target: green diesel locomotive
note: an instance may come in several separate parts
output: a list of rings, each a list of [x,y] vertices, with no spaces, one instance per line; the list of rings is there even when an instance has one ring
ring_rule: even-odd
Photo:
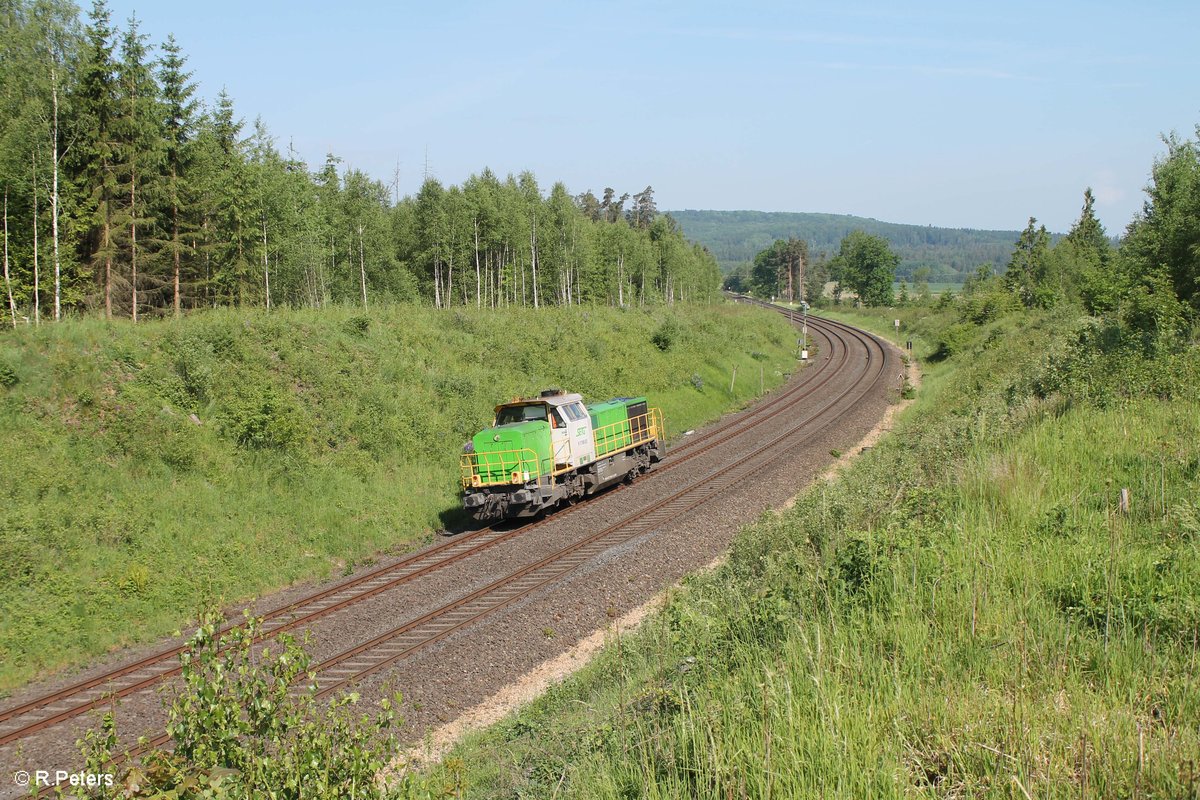
[[[580,394],[547,389],[536,398],[520,399],[496,406],[494,426],[477,433],[465,447],[461,462],[464,508],[479,521],[533,516],[543,511],[584,498],[605,487],[647,472],[664,454],[662,415],[657,408],[649,408],[646,397],[619,398],[586,406]]]

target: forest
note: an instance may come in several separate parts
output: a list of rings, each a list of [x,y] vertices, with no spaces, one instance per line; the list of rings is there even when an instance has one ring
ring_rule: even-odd
[[[1184,140],[1173,134],[1164,138],[1169,152],[1153,164],[1147,202],[1115,243],[1095,214],[1095,196],[1090,188],[1085,189],[1080,216],[1065,236],[1055,237],[1031,216],[1025,229],[1015,236],[1001,271],[990,262],[979,263],[964,279],[959,298],[952,292],[941,293],[936,302],[941,310],[961,301],[970,322],[982,324],[1017,309],[1049,309],[1058,306],[1077,306],[1090,315],[1120,314],[1121,322],[1145,335],[1175,335],[1193,323],[1200,301],[1200,125],[1195,140]],[[912,286],[898,274],[901,258],[886,238],[855,228],[842,239],[832,259],[822,253],[813,259],[805,239],[778,239],[724,279],[726,288],[794,301],[804,299],[819,307],[839,303],[848,290],[862,306],[933,305],[934,298],[929,286],[932,270],[922,266],[909,275]],[[893,293],[892,284],[900,277],[900,294]]]
[[[200,99],[185,54],[173,36],[155,47],[133,18],[118,27],[104,1],[97,0],[85,17],[67,0],[0,0],[0,190],[3,194],[4,321],[15,327],[80,313],[129,318],[174,315],[196,308],[355,305],[392,301],[482,307],[672,303],[710,298],[720,285],[717,262],[704,248],[687,242],[675,221],[655,208],[652,186],[632,195],[611,189],[573,194],[560,182],[545,191],[531,172],[501,177],[487,168],[454,186],[427,176],[416,196],[398,197],[397,186],[345,166],[335,153],[311,167],[291,147],[281,151],[261,118],[247,125],[224,89],[211,104]]]
[[[793,237],[805,241],[815,260],[823,253],[833,257],[844,237],[856,230],[885,239],[900,259],[896,272],[897,278],[912,281],[918,269],[927,268],[931,282],[960,283],[981,263],[1004,264],[1019,232],[962,229],[890,223],[857,216],[814,213],[682,210],[670,212],[689,236],[711,249],[726,274],[752,262],[756,254],[777,239]],[[1053,242],[1061,237],[1052,234]]]

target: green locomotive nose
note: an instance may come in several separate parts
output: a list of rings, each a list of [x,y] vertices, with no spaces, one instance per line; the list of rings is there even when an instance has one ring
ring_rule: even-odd
[[[481,431],[473,437],[475,461],[479,478],[483,484],[510,483],[515,473],[520,473],[522,482],[552,473],[551,430],[549,422],[539,420],[506,424]]]

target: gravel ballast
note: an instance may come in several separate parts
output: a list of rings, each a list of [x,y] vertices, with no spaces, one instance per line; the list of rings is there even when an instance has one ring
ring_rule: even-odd
[[[883,377],[833,423],[806,435],[798,434],[774,446],[774,460],[749,479],[711,499],[685,515],[608,550],[556,582],[402,660],[357,686],[366,705],[399,689],[404,693],[402,738],[409,742],[452,720],[549,659],[559,655],[688,574],[724,553],[737,530],[767,509],[779,507],[834,461],[832,453],[850,448],[874,427],[898,393],[902,367],[897,352],[885,346]],[[744,453],[765,446],[832,395],[847,389],[865,353],[851,353],[851,362],[794,410],[755,426],[672,469],[646,475],[630,486],[607,492],[499,545],[363,601],[314,624],[310,651],[317,662],[441,606],[551,553],[715,472]],[[6,772],[18,769],[79,769],[75,739],[98,722],[99,712],[92,712],[0,749]],[[151,691],[131,695],[115,705],[123,742],[132,743],[138,735],[159,732],[164,718],[161,695]],[[311,586],[285,591],[256,604],[256,611],[282,605],[314,590]],[[808,380],[816,364],[798,373],[782,391]],[[127,654],[88,672],[101,672],[136,656]],[[43,685],[22,691],[22,697],[43,694],[54,687]]]

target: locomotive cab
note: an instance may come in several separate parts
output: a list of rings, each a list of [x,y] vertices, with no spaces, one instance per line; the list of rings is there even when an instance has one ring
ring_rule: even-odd
[[[495,427],[521,422],[538,421],[548,421],[550,426],[550,446],[555,471],[582,466],[595,460],[595,448],[592,435],[591,420],[580,394],[568,394],[549,390],[536,400],[517,401],[496,406]]]

